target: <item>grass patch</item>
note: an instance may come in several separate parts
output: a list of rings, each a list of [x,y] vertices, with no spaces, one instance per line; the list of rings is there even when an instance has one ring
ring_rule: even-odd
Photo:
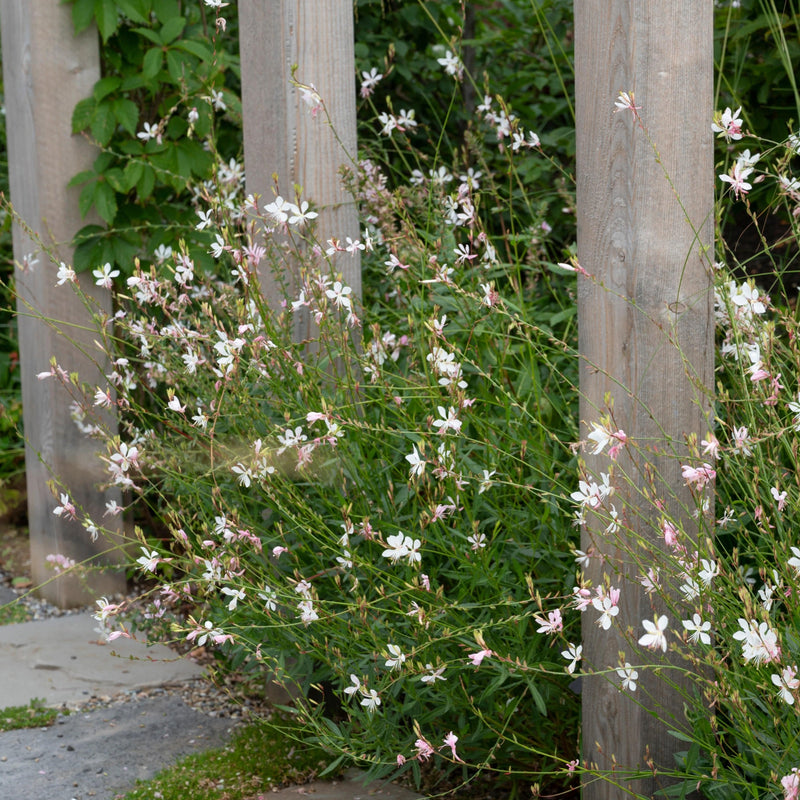
[[[35,698],[28,705],[8,707],[0,710],[0,732],[27,728],[46,727],[54,724],[56,718],[59,713],[57,709],[45,707],[44,700]]]
[[[25,622],[30,620],[30,615],[26,607],[18,601],[13,602],[0,606],[0,626]]]
[[[155,797],[165,800],[244,800],[260,792],[266,793],[285,784],[306,782],[316,776],[330,762],[330,757],[321,749],[301,744],[284,732],[288,723],[282,722],[281,732],[266,723],[253,723],[235,734],[228,746],[187,757],[148,781],[139,783],[137,787],[124,796],[124,800],[151,800]]]

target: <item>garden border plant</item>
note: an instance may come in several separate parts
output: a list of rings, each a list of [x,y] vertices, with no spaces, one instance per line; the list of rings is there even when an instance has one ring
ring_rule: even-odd
[[[576,261],[560,263],[540,241],[523,250],[517,238],[506,247],[490,226],[502,200],[478,162],[416,162],[411,140],[424,123],[406,111],[385,110],[382,132],[417,172],[388,178],[378,152],[348,177],[365,210],[366,234],[348,247],[363,253],[367,291],[360,305],[338,278],[330,258],[346,257],[346,247],[313,238],[313,207],[289,191],[255,210],[268,237],[262,243],[212,198],[202,210],[214,236],[215,276],[200,276],[187,245],[135,270],[115,320],[102,320],[97,333],[114,366],[108,385],[83,387],[56,364],[42,379],[60,380],[73,395],[80,424],[101,441],[110,481],[164,509],[169,531],[164,540],[140,537],[139,566],[162,582],[147,613],[165,635],[218,649],[234,667],[266,669],[298,691],[294,713],[323,746],[381,776],[410,770],[419,780],[430,763],[457,771],[471,767],[557,788],[582,773],[625,786],[628,774],[597,774],[575,760],[576,740],[546,741],[565,720],[551,718],[556,708],[574,716],[577,702],[566,687],[582,664],[574,608],[596,615],[602,628],[614,626],[620,587],[609,564],[607,581],[595,587],[571,576],[572,511],[604,518],[609,537],[625,527],[628,509],[612,505],[626,479],[623,469],[574,479],[577,459],[573,280],[593,280]],[[636,698],[639,648],[680,651],[699,688],[685,699],[693,728],[674,772],[676,797],[698,784],[708,797],[796,797],[800,786],[796,720],[799,551],[783,513],[799,488],[793,481],[800,403],[786,386],[799,364],[796,312],[721,266],[716,267],[721,355],[716,431],[685,432],[697,458],[684,466],[684,478],[695,489],[698,543],[664,514],[659,528],[674,558],[657,564],[638,551],[642,579],[651,592],[680,597],[695,608],[691,615],[667,598],[670,612],[625,633],[631,653],[600,672]],[[757,156],[741,149],[722,169],[721,178],[758,224],[748,193],[761,180],[768,205],[786,211],[795,242],[800,188],[788,170],[797,143],[760,141],[744,130],[740,115],[729,108],[708,123],[732,146],[746,135],[763,149]],[[513,177],[518,161],[541,157],[541,140],[523,129],[506,104],[490,97],[483,103],[475,147],[499,151]],[[295,264],[303,291],[272,316],[258,294],[257,266]],[[592,449],[646,454],[646,444],[630,440],[610,406],[608,417],[592,420]],[[305,305],[320,326],[317,351],[291,341],[291,314]],[[103,598],[96,613],[112,637],[136,634],[130,623],[113,623],[123,608]],[[114,405],[124,417],[121,438],[105,437],[94,410]],[[55,512],[77,518],[91,531],[103,528],[59,493]],[[709,518],[704,500],[715,475],[723,517]],[[75,273],[64,265],[57,278],[79,291]],[[575,552],[580,567],[594,554]]]

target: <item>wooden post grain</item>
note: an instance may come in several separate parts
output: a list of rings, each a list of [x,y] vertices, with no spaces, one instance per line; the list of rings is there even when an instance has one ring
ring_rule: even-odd
[[[45,559],[50,553],[97,565],[119,562],[118,554],[100,555],[118,543],[100,537],[94,544],[80,522],[53,515],[57,502],[46,483],[53,478],[63,481],[73,503],[97,524],[109,523],[103,516],[106,500],[119,499],[119,492],[102,493],[95,487],[104,477],[104,467],[95,454],[98,445],[81,434],[71,418],[67,393],[54,379],[39,381],[36,374],[49,370],[53,355],[65,370],[78,372],[83,380],[102,382],[95,361],[102,356],[94,344],[90,314],[68,286],[55,287],[59,260],[72,263],[71,237],[84,224],[78,212],[78,189],[67,190],[68,180],[81,170],[89,168],[97,153],[85,139],[71,134],[71,117],[76,102],[90,94],[100,74],[97,32],[94,28],[74,37],[70,7],[55,0],[0,0],[11,201],[17,214],[41,240],[42,246],[18,224],[13,231],[18,309],[32,577],[42,596],[63,607],[87,603],[95,595],[125,591],[125,575],[117,571],[92,572],[85,580],[69,574],[55,579]],[[98,290],[90,274],[81,276],[81,285],[107,313],[111,309],[110,293]],[[59,322],[60,334],[37,315]],[[30,256],[39,261],[31,268],[22,268]]]
[[[654,453],[648,457],[657,495],[690,536],[697,523],[686,510],[694,507],[681,474],[681,464],[688,461],[687,436],[706,434],[713,381],[713,296],[710,277],[713,207],[712,77],[713,73],[712,4],[695,0],[581,0],[575,3],[578,259],[595,280],[581,279],[579,293],[581,419],[584,425],[599,420],[608,394],[614,401],[614,424]],[[624,542],[616,541],[590,520],[583,534],[583,549],[594,547],[606,560],[595,559],[586,574],[596,586],[605,580],[621,590],[620,612],[611,631],[600,629],[590,608],[583,616],[584,667],[589,671],[613,668],[610,674],[583,678],[583,764],[609,774],[608,781],[586,780],[583,800],[616,800],[631,789],[649,797],[665,784],[657,770],[675,768],[673,753],[685,747],[667,731],[686,727],[682,698],[673,683],[682,683],[675,670],[639,669],[639,685],[634,695],[624,692],[613,669],[620,665],[620,651],[632,664],[667,664],[670,659],[636,646],[644,621],[663,611],[636,581],[641,572],[629,554],[648,550],[656,562],[663,547],[658,510],[641,496],[645,486],[644,472],[623,455],[616,470],[627,472],[634,485],[617,485],[617,508],[626,505]],[[634,92],[646,135],[630,110],[613,111],[619,91]],[[587,470],[596,475],[609,470],[608,456],[587,456]],[[682,629],[675,614],[669,614],[669,640],[674,646]],[[652,774],[631,784],[624,774],[637,768]],[[658,150],[659,162],[647,136]]]
[[[279,190],[285,199],[295,201],[295,185],[302,187],[302,196],[315,204],[320,215],[315,224],[318,240],[360,238],[356,204],[343,187],[339,169],[356,157],[356,119],[353,9],[352,0],[241,0],[239,6],[245,170],[248,193],[261,195],[260,208],[274,199],[273,175],[277,176]],[[360,258],[339,252],[334,261],[334,270],[341,273],[343,282],[352,288],[354,296],[361,296]],[[323,114],[313,115],[298,89],[292,85],[292,67],[297,66],[295,77],[300,83],[314,86],[324,101],[333,126],[328,125]],[[260,275],[266,296],[274,310],[285,297],[275,276],[267,271]],[[295,326],[298,339],[308,337],[308,319]],[[292,292],[297,286],[297,275],[280,276]]]

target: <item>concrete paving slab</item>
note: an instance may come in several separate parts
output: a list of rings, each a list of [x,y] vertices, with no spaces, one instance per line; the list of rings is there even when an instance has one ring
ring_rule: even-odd
[[[50,706],[84,702],[92,696],[142,689],[198,678],[203,674],[202,668],[163,645],[148,646],[142,642],[121,638],[107,644],[96,629],[98,623],[88,614],[74,614],[51,619],[0,626],[0,707],[26,704],[34,698],[42,698]]]
[[[327,782],[318,781],[304,785],[285,788],[276,792],[272,791],[258,796],[255,800],[302,800],[302,798],[313,798],[313,800],[420,800],[421,796],[407,789],[387,783],[373,782],[365,785],[359,771],[353,768],[345,773],[342,780]]]
[[[211,718],[188,707],[177,697],[167,696],[117,704],[87,713],[76,712],[59,718],[53,727],[0,732],[0,797],[19,800],[111,800],[134,788],[137,779],[149,779],[184,756],[221,746],[227,742],[232,724],[230,719]]]

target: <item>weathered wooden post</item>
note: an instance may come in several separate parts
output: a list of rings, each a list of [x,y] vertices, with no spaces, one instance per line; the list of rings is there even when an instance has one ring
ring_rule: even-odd
[[[332,237],[343,241],[360,238],[356,205],[341,184],[340,167],[356,156],[356,95],[355,82],[353,5],[351,0],[241,0],[239,6],[245,168],[247,192],[262,195],[261,207],[273,201],[273,174],[277,176],[280,191],[285,200],[294,201],[294,185],[302,187],[303,197],[315,203],[320,215],[316,222],[317,237],[323,242]],[[338,253],[333,265],[356,296],[360,296],[360,261],[357,254]],[[315,87],[330,114],[336,136],[321,113],[313,115],[300,90],[292,85],[292,68],[296,65],[296,81]],[[277,309],[284,296],[273,275],[266,271],[261,276],[263,289],[272,307]],[[308,321],[297,315],[296,335],[300,340],[308,337]],[[283,276],[288,286],[293,286],[292,276]]]
[[[95,487],[104,477],[104,467],[95,454],[97,444],[83,436],[71,419],[68,395],[55,379],[37,381],[37,374],[48,370],[53,355],[64,369],[79,372],[83,380],[101,379],[91,359],[102,358],[90,329],[90,315],[68,286],[56,287],[58,260],[72,263],[71,237],[83,224],[78,211],[78,189],[67,190],[67,183],[78,171],[89,168],[97,152],[82,137],[71,135],[71,117],[76,102],[89,95],[100,74],[97,31],[93,28],[74,36],[70,8],[56,0],[1,0],[3,65],[7,122],[10,199],[17,213],[52,253],[44,252],[18,224],[13,230],[20,344],[32,577],[42,596],[63,607],[87,603],[94,593],[110,595],[125,589],[124,574],[116,571],[91,573],[85,581],[69,574],[52,581],[53,573],[45,561],[47,554],[60,554],[79,562],[90,561],[95,565],[120,561],[117,554],[100,555],[115,545],[102,537],[94,543],[79,522],[52,513],[58,502],[46,485],[51,478],[63,479],[72,502],[102,525],[106,500],[119,499],[119,492],[102,493]],[[95,288],[91,275],[82,276],[81,285],[106,311],[111,309],[110,293]],[[59,335],[27,308],[58,322],[65,335]],[[30,255],[39,262],[23,269]]]
[[[598,281],[580,280],[581,420],[598,422],[607,392],[613,398],[615,423],[630,437],[661,452],[650,459],[659,495],[666,501],[668,513],[682,522],[688,535],[698,524],[685,509],[694,507],[680,471],[687,458],[686,435],[706,433],[713,375],[713,302],[709,269],[713,216],[713,142],[712,138],[713,4],[694,0],[581,0],[575,3],[578,249],[580,264]],[[680,693],[670,682],[679,681],[674,670],[660,677],[650,669],[639,671],[640,684],[633,698],[606,676],[583,679],[583,763],[610,772],[617,765],[612,781],[586,781],[584,800],[618,799],[626,787],[649,796],[664,784],[658,775],[628,784],[623,774],[629,769],[674,768],[673,754],[682,744],[668,735],[668,729],[686,727]],[[651,600],[635,580],[639,572],[629,555],[647,541],[655,554],[664,547],[656,508],[641,498],[645,480],[622,455],[619,465],[640,485],[617,490],[625,494],[628,549],[588,521],[583,547],[595,546],[607,560],[594,559],[588,574],[597,586],[607,573],[612,584],[622,589],[619,615],[612,630],[604,631],[595,624],[596,615],[584,614],[584,665],[587,670],[618,667],[620,650],[634,663],[659,663],[659,656],[634,645],[643,631],[642,620],[654,620]],[[644,126],[660,154],[660,164],[631,110],[612,113],[619,91],[634,92]],[[608,471],[608,456],[587,456],[587,467],[595,474]],[[681,629],[680,620],[669,614],[670,642]],[[629,629],[632,638],[613,632]]]

